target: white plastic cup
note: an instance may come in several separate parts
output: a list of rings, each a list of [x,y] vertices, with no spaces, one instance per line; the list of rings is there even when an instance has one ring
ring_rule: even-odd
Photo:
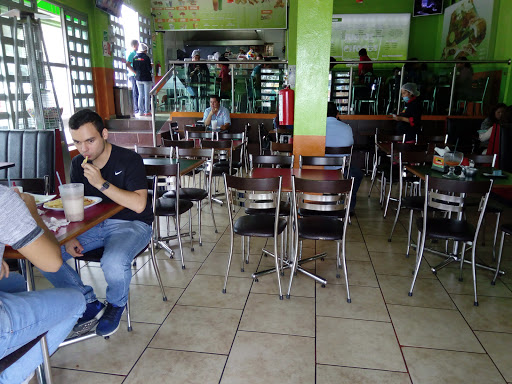
[[[59,186],[59,190],[63,205],[65,215],[66,219],[70,222],[75,222],[84,220],[84,184],[80,183],[72,183],[70,184],[64,184]]]
[[[212,130],[217,130],[218,124],[217,120],[211,120],[211,124]]]

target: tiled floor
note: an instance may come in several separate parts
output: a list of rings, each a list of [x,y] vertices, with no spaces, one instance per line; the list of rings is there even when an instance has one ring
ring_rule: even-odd
[[[393,217],[383,219],[375,192],[369,200],[366,196],[369,183],[365,180],[359,192],[357,214],[348,230],[347,256],[352,303],[347,303],[344,279],[336,279],[332,244],[308,242],[304,243],[304,256],[319,251],[330,252],[327,258],[308,264],[307,268],[327,278],[329,283],[323,288],[301,274],[295,279],[290,300],[278,300],[276,275],[267,275],[254,282],[250,276],[253,271],[271,266],[274,261],[259,254],[264,241],[252,240],[250,260],[244,272],[240,271],[240,244],[237,240],[226,294],[221,293],[229,247],[229,233],[226,208],[214,205],[219,234],[214,233],[208,209],[204,210],[203,247],[196,245],[193,253],[185,240],[186,271],[181,269],[179,261],[169,259],[162,250],[157,255],[168,299],[164,303],[147,255],[138,259],[131,287],[133,332],[128,333],[124,322],[118,332],[108,340],[97,338],[63,348],[52,357],[53,372],[56,383],[244,383],[351,383],[512,383],[512,261],[510,240],[505,247],[503,269],[508,273],[494,286],[490,285],[491,273],[478,271],[479,308],[473,306],[471,276],[466,269],[464,282],[459,282],[455,264],[443,269],[436,276],[431,273],[427,262],[422,266],[413,297],[407,296],[415,257],[405,258],[406,236],[406,214],[397,229],[391,243],[387,240]],[[96,266],[83,267],[84,280],[95,287],[99,297],[104,297],[105,285],[101,269]],[[490,248],[478,247],[483,260],[490,260]],[[37,278],[39,288],[48,285],[42,278]],[[428,256],[429,263],[440,262],[438,257]],[[287,287],[289,273],[282,280]]]

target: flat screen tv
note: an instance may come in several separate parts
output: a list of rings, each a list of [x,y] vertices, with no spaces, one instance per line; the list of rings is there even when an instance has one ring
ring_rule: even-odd
[[[96,7],[97,7],[102,10],[109,14],[118,17],[122,16],[121,15],[121,9],[123,4],[123,0],[96,0]]]
[[[414,9],[413,16],[423,16],[434,15],[443,13],[443,0],[414,0]]]

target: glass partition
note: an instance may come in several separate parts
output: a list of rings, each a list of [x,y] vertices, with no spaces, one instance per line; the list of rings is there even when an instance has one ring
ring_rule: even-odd
[[[400,94],[401,85],[408,83],[415,83],[420,94],[419,99],[423,109],[423,115],[486,115],[491,108],[503,99],[506,85],[506,80],[510,67],[507,61],[479,61],[472,62],[460,60],[447,62],[437,61],[378,62],[372,62],[371,72],[359,74],[358,62],[331,62],[331,68],[329,86],[329,100],[335,102],[341,114],[378,115],[389,115],[403,110],[404,104]],[[212,61],[171,61],[171,69],[160,83],[157,93],[157,112],[188,111],[203,112],[209,105],[209,96],[215,95],[221,96],[221,104],[233,113],[276,113],[278,91],[283,88],[287,74],[287,63],[283,61],[228,61],[224,62]]]
[[[331,62],[329,100],[335,102],[341,114],[380,115],[392,114],[402,110],[404,106],[400,93],[401,84],[416,83],[424,115],[486,115],[491,107],[503,99],[507,75],[510,65],[506,62],[472,62],[461,60],[449,62],[427,61],[428,62],[415,61],[386,63],[372,62],[371,72],[359,73],[358,63]]]
[[[188,112],[203,112],[209,105],[209,97],[213,95],[221,96],[221,105],[227,108],[233,113],[277,113],[277,96],[279,89],[282,89],[286,75],[286,62],[258,61],[217,62],[207,61],[194,62],[190,61],[185,62],[171,62],[171,72],[161,80],[157,89],[157,99],[156,112],[165,112],[179,111]]]

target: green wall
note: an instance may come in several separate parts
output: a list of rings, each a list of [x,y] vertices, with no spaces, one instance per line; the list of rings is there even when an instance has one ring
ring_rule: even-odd
[[[95,7],[95,0],[47,0],[50,2],[87,14],[90,26],[89,30],[91,43],[91,58],[93,67],[113,68],[113,61],[112,57],[104,57],[102,44],[104,31],[108,30],[109,22],[109,15]],[[139,13],[150,18],[150,4],[149,0],[125,0],[125,4]],[[154,51],[154,58],[155,62],[159,60],[162,62],[163,58],[163,42],[161,38],[156,40],[161,42]]]

